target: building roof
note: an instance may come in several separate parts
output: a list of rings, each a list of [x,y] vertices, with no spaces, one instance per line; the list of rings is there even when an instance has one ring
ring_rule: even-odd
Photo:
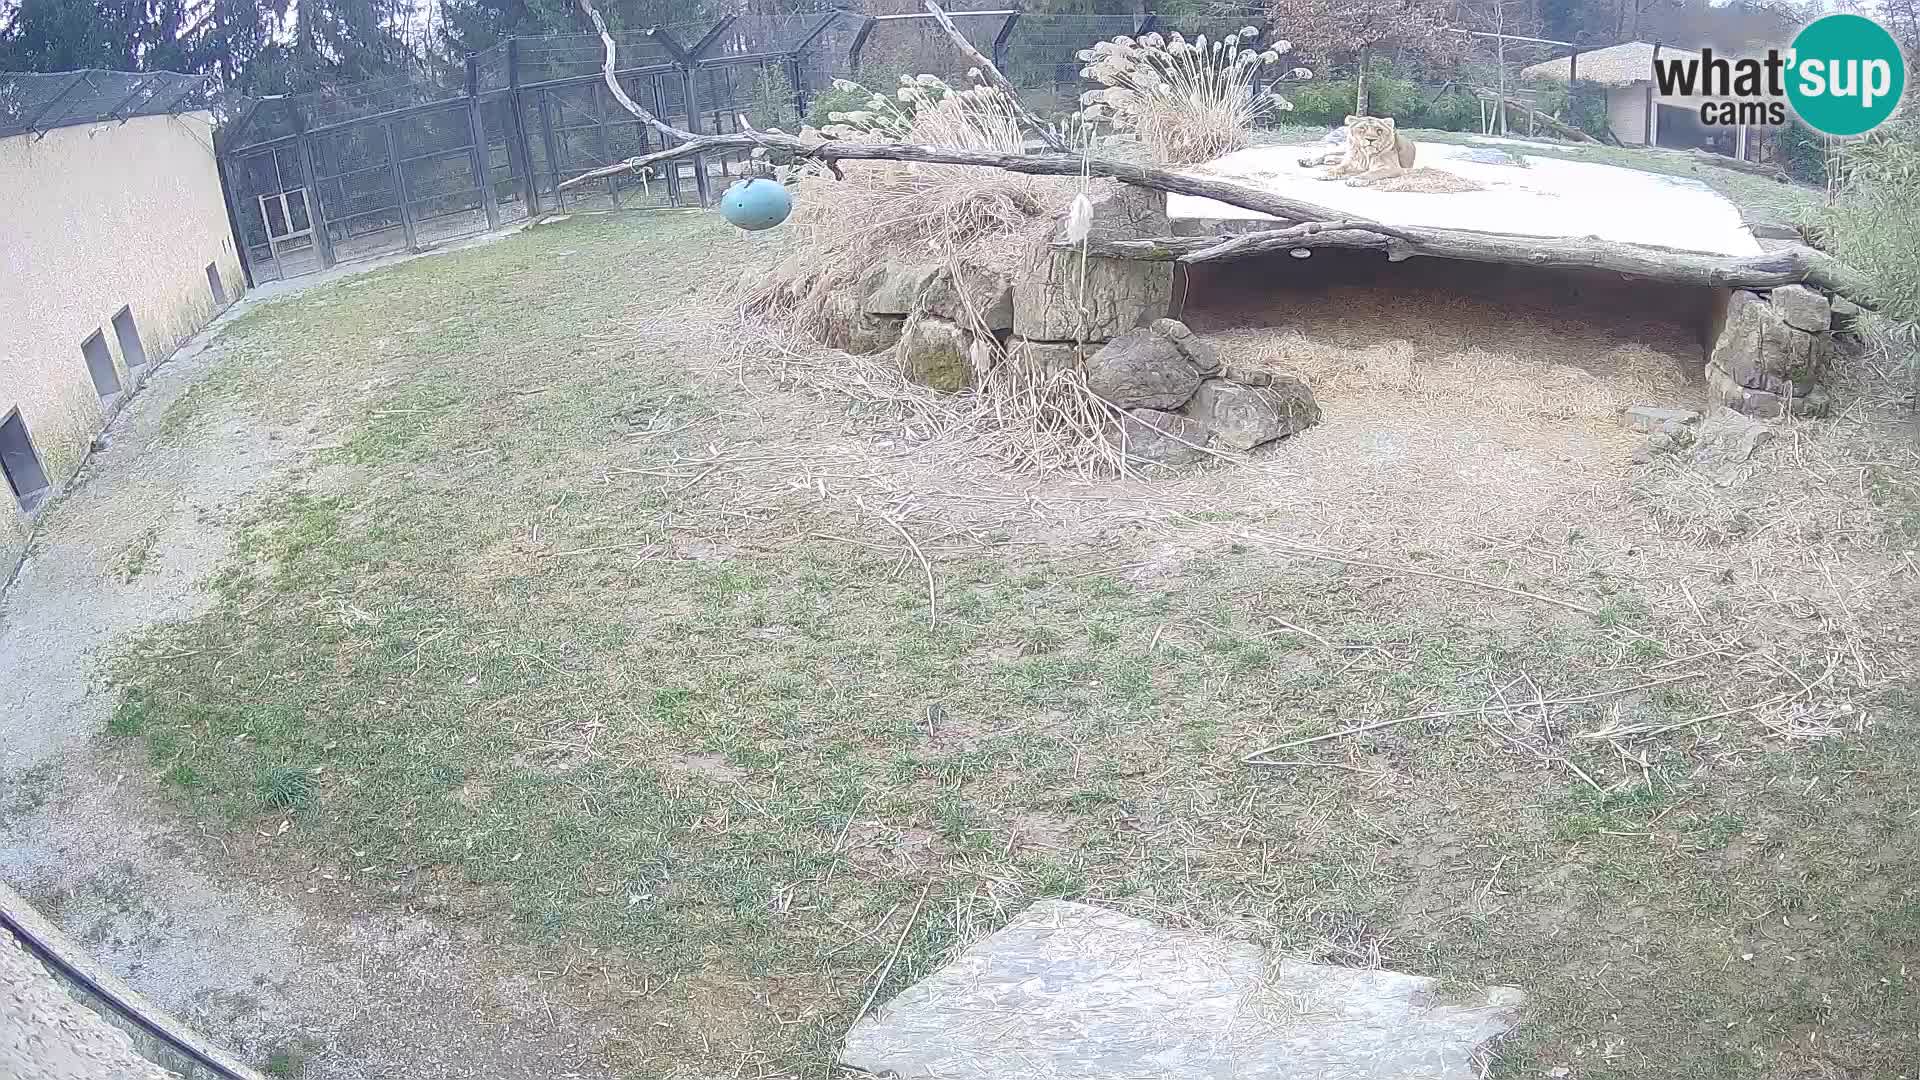
[[[1565,57],[1525,67],[1520,73],[1521,79],[1542,79],[1563,82],[1569,81],[1571,71],[1582,80],[1609,86],[1627,86],[1635,83],[1652,81],[1655,45],[1646,42],[1630,41],[1617,45],[1578,53],[1577,64]],[[1659,51],[1663,57],[1677,55],[1700,55],[1693,50],[1662,44]]]
[[[207,76],[165,72],[124,72],[92,69],[57,73],[0,73],[0,138],[80,124],[189,112],[209,108],[217,88]]]

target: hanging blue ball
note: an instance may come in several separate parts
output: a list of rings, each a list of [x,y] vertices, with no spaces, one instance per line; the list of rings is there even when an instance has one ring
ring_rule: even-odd
[[[792,207],[791,197],[786,188],[775,180],[764,178],[752,178],[737,181],[726,190],[720,201],[720,210],[723,217],[734,226],[750,231],[765,230],[781,224],[790,214]]]

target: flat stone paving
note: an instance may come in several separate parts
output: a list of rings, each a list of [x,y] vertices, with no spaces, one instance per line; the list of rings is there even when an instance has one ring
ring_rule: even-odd
[[[1517,988],[1493,987],[1469,1000],[1439,993],[1432,978],[1270,959],[1260,947],[1189,931],[1160,928],[1151,922],[1085,904],[1048,900],[1035,903],[1006,926],[856,1024],[847,1037],[841,1063],[870,1073],[945,1080],[1006,1077],[1195,1080],[1468,1080],[1480,1076],[1476,1051],[1515,1025],[1524,996]]]

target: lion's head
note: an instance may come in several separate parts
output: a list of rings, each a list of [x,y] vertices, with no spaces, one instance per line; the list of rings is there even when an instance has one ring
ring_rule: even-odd
[[[1350,143],[1370,151],[1384,151],[1393,147],[1396,139],[1395,122],[1392,118],[1375,118],[1348,115],[1345,121]]]

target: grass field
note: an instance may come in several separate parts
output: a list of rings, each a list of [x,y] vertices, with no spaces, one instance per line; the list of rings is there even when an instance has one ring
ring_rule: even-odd
[[[1496,1056],[1495,1076],[1895,1077],[1920,1062],[1920,692],[1910,674],[1913,583],[1897,528],[1910,485],[1861,504],[1872,525],[1796,552],[1667,532],[1647,510],[1519,527],[1491,512],[1476,533],[1438,530],[1420,505],[1396,503],[1342,547],[1300,541],[1314,512],[1269,470],[1202,489],[1010,476],[877,409],[785,384],[726,313],[723,284],[765,253],[698,214],[573,219],[467,252],[419,260],[256,310],[226,331],[229,359],[166,417],[171,440],[207,439],[236,411],[264,418],[315,451],[300,474],[245,510],[241,553],[220,573],[214,610],[139,643],[117,665],[121,702],[109,727],[227,847],[227,868],[355,910],[401,905],[554,948],[575,1009],[604,1021],[629,1076],[820,1074],[899,940],[881,1000],[1037,897],[1077,898],[1331,962],[1385,965],[1466,985],[1515,983],[1533,995],[1521,1029]],[[1822,561],[1860,591],[1798,569]]]

